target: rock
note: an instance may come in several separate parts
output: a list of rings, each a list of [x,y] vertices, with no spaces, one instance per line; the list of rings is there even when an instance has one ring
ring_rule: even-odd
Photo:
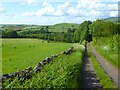
[[[13,73],[11,73],[9,74],[9,78],[14,78],[16,75],[14,71]]]
[[[2,81],[5,81],[8,77],[9,79],[9,74],[3,74],[2,77]]]
[[[68,52],[64,51],[63,54],[66,54]]]
[[[35,69],[35,73],[37,73],[41,71],[41,67],[36,67]]]
[[[51,59],[48,57],[46,59],[46,63],[49,63]]]
[[[22,71],[19,71],[18,75],[18,79],[23,78],[24,78],[25,75],[24,70],[20,70]]]
[[[58,57],[58,54],[53,55],[56,57]]]
[[[46,65],[46,60],[41,61],[43,62],[43,65]]]
[[[51,61],[54,60],[55,56],[53,55],[50,57]]]
[[[43,68],[44,64],[43,62],[42,62],[39,63]]]

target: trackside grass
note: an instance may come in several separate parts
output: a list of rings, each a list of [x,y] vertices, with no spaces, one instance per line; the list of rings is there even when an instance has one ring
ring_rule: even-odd
[[[64,54],[59,55],[56,59],[49,64],[47,64],[41,72],[34,75],[31,79],[23,81],[21,80],[20,82],[16,77],[13,81],[9,80],[7,80],[4,84],[3,82],[3,87],[6,88],[51,88],[49,89],[58,88],[80,88],[81,78],[82,65],[82,61],[84,53],[84,46],[76,45],[76,48],[75,48],[73,53],[69,55],[62,55]]]
[[[103,56],[104,56],[105,59],[109,61],[109,62],[115,66],[120,69],[120,66],[118,62],[118,54],[119,56],[118,49],[119,49],[118,44],[119,40],[118,39],[118,35],[111,37],[106,38],[108,37],[104,38],[106,37],[102,38],[100,38],[95,42],[93,41],[92,43],[98,52]]]
[[[114,83],[103,69],[102,67],[96,59],[94,55],[93,56],[92,52],[90,48],[90,45],[87,46],[89,46],[88,50],[89,48],[89,53],[93,64],[95,69],[96,73],[100,80],[100,82],[103,86],[103,88],[117,88]]]

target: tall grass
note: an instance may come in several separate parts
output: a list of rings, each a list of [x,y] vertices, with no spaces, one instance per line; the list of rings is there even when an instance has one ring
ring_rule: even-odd
[[[113,37],[103,37],[96,40],[98,41],[95,41],[94,39],[93,44],[99,53],[105,57],[103,58],[106,58],[110,63],[119,68],[120,68],[120,65],[118,65],[118,41],[119,43],[118,39],[118,35],[114,35]]]
[[[3,87],[6,88],[80,88],[81,79],[82,63],[83,56],[84,52],[84,47],[79,45],[76,45],[76,47],[74,51],[71,55],[61,55],[55,59],[52,63],[46,65],[42,71],[42,72],[39,73],[34,75],[32,78],[33,79],[22,81],[21,79],[21,81],[16,78],[12,81],[8,80],[4,83],[3,82]]]

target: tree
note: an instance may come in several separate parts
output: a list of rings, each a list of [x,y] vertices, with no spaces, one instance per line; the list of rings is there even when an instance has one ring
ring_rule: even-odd
[[[7,31],[3,31],[3,33],[2,37],[5,38],[17,38],[18,36],[16,31],[10,30],[5,30]]]
[[[84,22],[80,24],[79,29],[75,31],[74,36],[74,41],[77,42],[81,41],[82,43],[83,40],[90,41],[92,40],[92,36],[89,32],[89,25],[93,23],[90,21],[84,21]]]

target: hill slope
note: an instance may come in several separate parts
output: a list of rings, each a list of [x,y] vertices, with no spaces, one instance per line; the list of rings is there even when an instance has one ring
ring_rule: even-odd
[[[118,22],[118,17],[112,17],[104,19],[106,21]]]

